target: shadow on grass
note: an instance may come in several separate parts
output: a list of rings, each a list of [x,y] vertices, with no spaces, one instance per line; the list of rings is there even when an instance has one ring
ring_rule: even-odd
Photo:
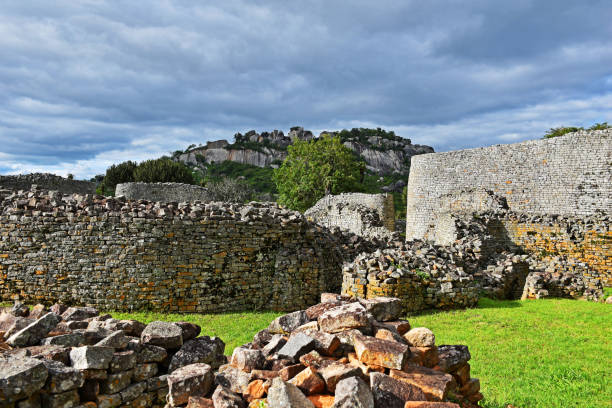
[[[408,313],[408,317],[440,314],[457,313],[461,313],[467,310],[474,309],[491,309],[514,308],[518,308],[523,307],[521,301],[515,300],[497,300],[486,298],[480,298],[476,307],[472,308],[462,309],[432,309],[415,312]]]

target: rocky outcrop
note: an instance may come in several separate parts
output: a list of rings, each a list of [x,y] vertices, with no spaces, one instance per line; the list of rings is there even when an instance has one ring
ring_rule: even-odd
[[[287,157],[287,147],[291,145],[295,139],[308,140],[315,138],[313,133],[300,127],[292,127],[286,137],[282,131],[276,130],[259,134],[253,130],[243,135],[238,132],[234,137],[236,142],[231,144],[225,140],[209,142],[204,146],[193,148],[175,158],[181,162],[195,166],[201,163],[219,163],[227,160],[262,167],[276,167]],[[368,170],[378,174],[407,173],[409,168],[410,158],[415,155],[434,152],[432,147],[412,144],[410,140],[395,136],[382,137],[374,136],[365,139],[361,139],[349,136],[343,136],[343,144],[355,152],[366,161]],[[323,131],[319,137],[325,134],[336,136],[337,132]]]

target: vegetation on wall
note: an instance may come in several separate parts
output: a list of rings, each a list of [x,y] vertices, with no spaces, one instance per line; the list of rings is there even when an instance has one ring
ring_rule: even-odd
[[[308,141],[297,140],[288,148],[289,154],[281,166],[274,171],[274,178],[279,194],[279,203],[289,208],[300,211],[304,211],[313,205],[326,194],[337,194],[362,190],[361,182],[365,171],[365,163],[357,159],[353,151],[342,144],[339,137],[326,136]]]
[[[612,125],[609,125],[606,121],[601,123],[596,123],[590,127],[586,129],[583,127],[562,127],[552,128],[547,131],[543,138],[543,139],[547,139],[561,136],[566,134],[575,132],[583,130],[602,130],[612,128]]]

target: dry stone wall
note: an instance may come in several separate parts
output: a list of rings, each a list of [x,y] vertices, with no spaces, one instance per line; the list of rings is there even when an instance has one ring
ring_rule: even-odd
[[[344,193],[337,195],[328,195],[319,200],[316,204],[305,212],[306,217],[328,228],[337,227],[343,230],[362,236],[370,236],[385,237],[395,230],[395,214],[393,196],[389,194]]]
[[[177,205],[91,196],[70,195],[34,191],[5,197],[0,208],[0,297],[4,300],[19,298],[28,303],[47,303],[84,304],[106,310],[147,310],[181,312],[222,312],[250,309],[295,309],[316,303],[320,292],[340,289],[342,261],[338,243],[326,229],[309,222],[299,213],[282,209],[274,204],[253,203],[242,205],[192,202]]]
[[[58,191],[67,194],[77,193],[80,194],[94,194],[96,189],[95,183],[87,181],[67,179],[53,174],[43,173],[31,173],[33,174],[15,175],[0,175],[0,189],[15,190],[30,190],[33,184],[43,189]]]
[[[204,201],[211,201],[211,195],[207,189],[199,186],[180,183],[155,183],[129,182],[116,185],[116,196],[123,196],[130,200],[144,200],[164,202],[166,203],[171,202]]]
[[[592,215],[599,211],[609,214],[612,207],[612,130],[582,131],[550,139],[442,153],[419,155],[412,158],[411,171],[408,184],[407,209],[407,239],[435,239],[436,217],[447,210],[450,202],[452,212],[486,210],[481,204],[486,197],[479,194],[468,194],[467,201],[465,195],[475,188],[486,189],[505,199],[510,210],[521,213],[581,216]]]
[[[610,212],[612,208],[612,129],[597,131],[583,131],[551,139],[451,152],[417,156],[413,158],[408,186],[406,235],[408,240],[421,239],[433,241],[441,245],[449,245],[456,239],[455,216],[470,216],[490,211],[497,212],[498,228],[492,235],[517,249],[530,253],[548,265],[542,269],[554,274],[581,271],[587,288],[594,285],[593,280],[601,280],[603,284],[612,285],[612,234],[610,230]]]

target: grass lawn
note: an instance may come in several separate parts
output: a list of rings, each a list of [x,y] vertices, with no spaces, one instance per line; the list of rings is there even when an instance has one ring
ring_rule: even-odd
[[[488,408],[504,408],[509,404],[519,407],[612,407],[612,306],[590,302],[558,299],[531,301],[496,301],[482,299],[478,308],[459,311],[428,313],[409,317],[412,327],[425,326],[435,331],[437,344],[467,344],[472,354],[472,376],[480,379],[485,399],[481,405]],[[180,315],[149,313],[113,313],[114,318],[130,318],[148,322],[155,320],[179,321],[183,320],[200,324],[203,334],[220,336],[226,343],[226,354],[231,354],[233,348],[250,341],[253,335],[280,314],[275,312],[252,313],[247,312],[216,315]]]

